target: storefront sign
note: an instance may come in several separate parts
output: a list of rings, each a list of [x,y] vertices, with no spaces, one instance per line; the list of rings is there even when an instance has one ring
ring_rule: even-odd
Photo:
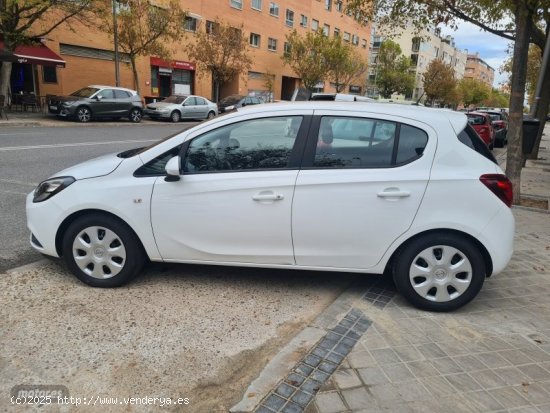
[[[169,62],[157,57],[150,57],[150,62],[151,66],[157,66],[160,68],[170,68],[194,71],[196,70],[196,65],[193,63],[182,61],[174,60]]]

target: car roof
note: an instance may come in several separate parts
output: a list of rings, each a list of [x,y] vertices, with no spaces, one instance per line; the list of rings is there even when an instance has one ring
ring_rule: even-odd
[[[260,105],[248,106],[244,108],[239,108],[236,112],[257,113],[268,112],[280,110],[328,110],[358,112],[363,112],[371,114],[390,115],[399,116],[416,120],[429,124],[436,119],[446,118],[451,124],[456,133],[461,132],[466,126],[467,122],[467,118],[464,113],[442,109],[411,105],[397,105],[385,103],[357,102],[325,101],[300,101],[296,102],[290,102],[272,103]]]
[[[472,115],[485,117],[487,116],[487,112],[485,111],[470,111],[472,112],[467,112],[466,115]]]
[[[125,91],[130,92],[133,94],[137,94],[137,91],[131,89],[120,87],[105,85],[90,85],[86,87],[92,88],[103,89],[107,88],[112,89],[121,90]]]

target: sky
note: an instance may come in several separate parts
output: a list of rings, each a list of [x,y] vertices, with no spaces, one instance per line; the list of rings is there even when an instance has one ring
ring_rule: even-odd
[[[478,52],[481,58],[488,64],[495,69],[495,76],[494,87],[498,87],[500,83],[504,82],[507,78],[508,74],[504,73],[500,73],[499,69],[503,62],[507,56],[507,49],[509,41],[496,35],[483,31],[473,24],[466,22],[459,22],[457,31],[446,27],[441,27],[441,31],[442,35],[450,35],[454,37],[455,41],[455,46],[460,49],[467,49],[470,54]]]

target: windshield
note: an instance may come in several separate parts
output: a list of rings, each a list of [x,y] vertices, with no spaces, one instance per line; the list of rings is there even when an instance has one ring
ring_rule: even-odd
[[[236,95],[231,95],[227,97],[226,97],[220,101],[220,104],[229,105],[233,105],[239,102],[243,97],[244,96]]]
[[[87,87],[88,88],[83,88],[77,91],[72,93],[71,96],[81,97],[85,98],[89,98],[90,97],[100,89],[95,88],[91,88]]]
[[[171,103],[180,104],[188,97],[186,96],[177,96],[173,95],[168,97],[161,102],[166,103]]]
[[[182,131],[178,131],[170,135],[155,142],[148,146],[136,148],[124,151],[117,154],[118,157],[123,158],[129,158],[142,153],[164,142],[173,137],[182,133]]]

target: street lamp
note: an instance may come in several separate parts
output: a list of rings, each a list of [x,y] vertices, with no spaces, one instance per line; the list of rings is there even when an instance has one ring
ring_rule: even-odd
[[[113,20],[113,26],[114,32],[113,30],[114,36],[113,34],[114,42],[115,68],[115,84],[118,88],[120,85],[119,58],[118,47],[118,35],[117,12],[117,4],[118,0],[112,0]]]

